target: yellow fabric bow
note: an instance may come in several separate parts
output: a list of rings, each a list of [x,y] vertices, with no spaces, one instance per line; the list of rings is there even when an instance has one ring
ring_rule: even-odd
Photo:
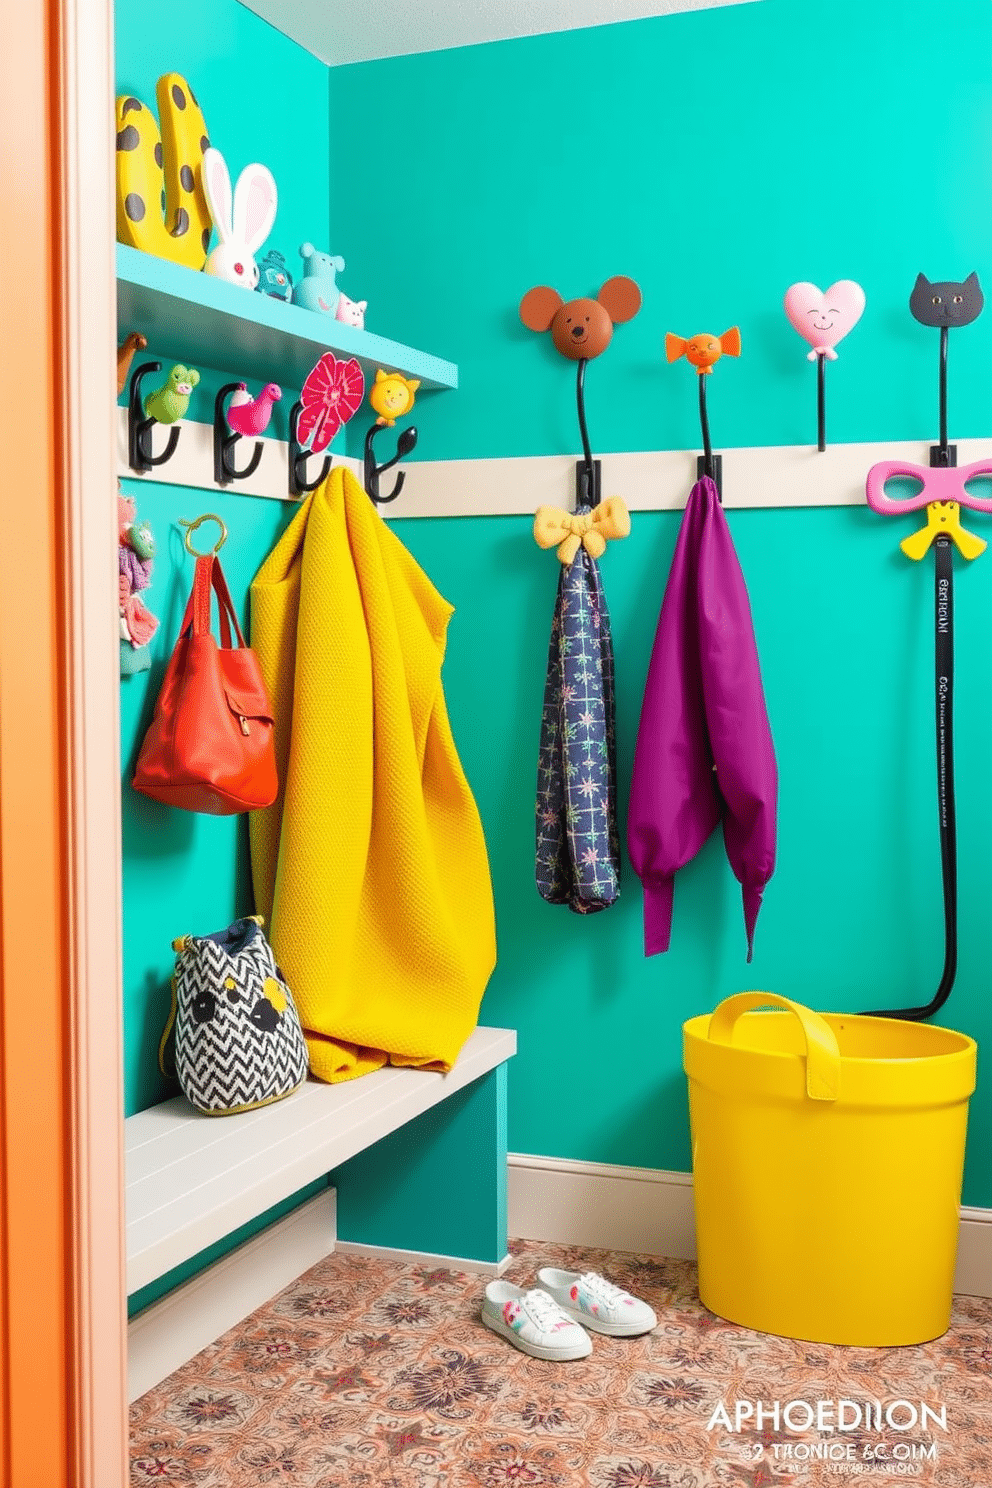
[[[534,537],[539,546],[544,549],[557,545],[557,557],[562,564],[569,565],[574,559],[581,543],[593,558],[600,558],[606,549],[607,541],[625,538],[630,532],[630,515],[621,497],[611,497],[594,508],[590,513],[580,514],[569,513],[554,507],[542,506],[536,512],[534,522]]]

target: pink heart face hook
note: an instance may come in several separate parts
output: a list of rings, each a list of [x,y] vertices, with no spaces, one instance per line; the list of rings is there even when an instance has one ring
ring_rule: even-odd
[[[832,349],[858,322],[865,308],[865,295],[860,285],[850,279],[833,283],[825,292],[810,282],[801,282],[791,285],[784,298],[785,311],[793,327],[814,348],[808,355],[808,360],[813,361],[820,354],[834,361],[838,354]]]

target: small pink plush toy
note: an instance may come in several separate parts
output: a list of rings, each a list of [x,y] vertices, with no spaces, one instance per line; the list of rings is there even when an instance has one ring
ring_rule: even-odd
[[[118,493],[120,670],[122,678],[150,668],[149,644],[160,623],[138,597],[138,592],[150,586],[155,546],[148,522],[137,523],[134,499]]]
[[[335,318],[339,322],[353,326],[359,329],[364,329],[364,320],[368,302],[365,300],[357,302],[352,301],[342,292],[339,297]]]

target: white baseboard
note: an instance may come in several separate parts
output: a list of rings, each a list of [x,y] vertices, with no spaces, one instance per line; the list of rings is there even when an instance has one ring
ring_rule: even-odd
[[[128,1325],[128,1400],[134,1401],[332,1252],[373,1256],[380,1259],[495,1277],[503,1274],[512,1261],[511,1255],[492,1263],[444,1255],[336,1241],[336,1194],[331,1190],[319,1194],[137,1315]]]
[[[335,1249],[336,1193],[331,1189],[314,1197],[137,1315],[128,1325],[128,1398],[131,1402],[157,1384]]]
[[[961,1211],[961,1219],[955,1280],[955,1291],[961,1294],[992,1298],[992,1208],[964,1207]]]
[[[312,1199],[135,1317],[128,1326],[128,1398],[132,1402],[334,1250],[494,1277],[504,1273],[512,1257],[491,1263],[443,1255],[335,1241],[335,1193],[331,1189]],[[692,1260],[696,1256],[691,1174],[510,1153],[508,1173],[509,1233],[516,1237]],[[968,1295],[992,1297],[992,1208],[963,1208],[954,1291]]]
[[[513,1258],[508,1253],[500,1262],[488,1262],[445,1255],[400,1249],[396,1249],[339,1240],[335,1245],[337,1253],[361,1255],[406,1264],[415,1264],[433,1269],[459,1271],[491,1277],[501,1276],[511,1264]]]
[[[510,1153],[508,1160],[508,1226],[511,1236],[684,1259],[695,1259],[695,1228],[691,1174]]]
[[[508,1175],[509,1232],[516,1237],[684,1259],[695,1259],[695,1233],[691,1174],[533,1156],[510,1153]],[[955,1285],[956,1293],[992,1297],[992,1208],[962,1208]]]

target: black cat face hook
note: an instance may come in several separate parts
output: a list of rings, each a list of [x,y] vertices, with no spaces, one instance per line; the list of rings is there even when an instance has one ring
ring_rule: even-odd
[[[973,322],[984,308],[984,298],[976,273],[972,272],[965,281],[930,282],[923,273],[918,274],[909,302],[912,315],[923,325],[936,328],[964,326]]]
[[[923,273],[919,273],[909,300],[911,314],[923,325],[940,329],[939,411],[940,427],[939,445],[931,447],[930,462],[932,467],[956,467],[956,446],[948,445],[947,428],[947,361],[949,328],[968,325],[978,318],[984,306],[984,298],[976,273],[972,272],[964,281],[929,281]]]

